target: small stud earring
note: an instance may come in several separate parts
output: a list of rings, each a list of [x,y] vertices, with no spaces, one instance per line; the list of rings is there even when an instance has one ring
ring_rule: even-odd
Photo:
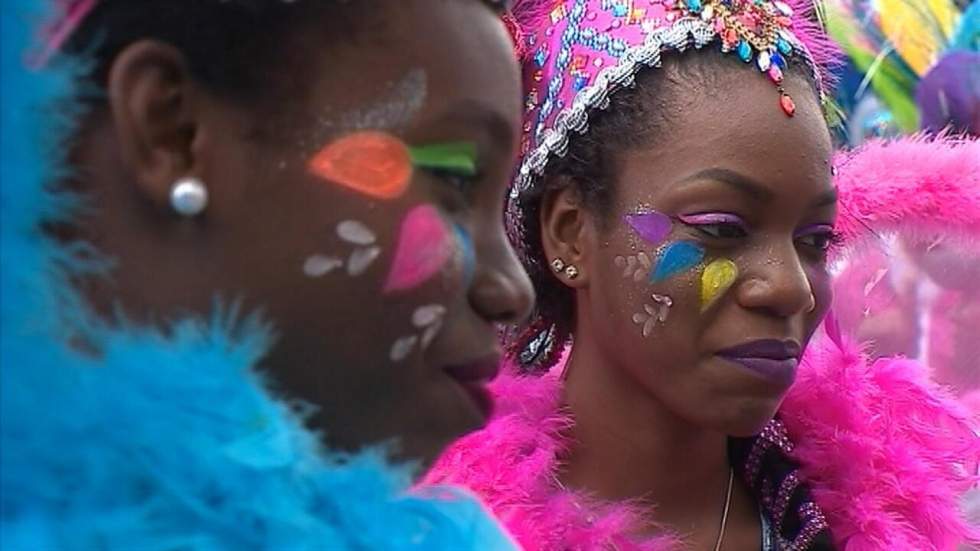
[[[576,279],[579,275],[579,271],[577,267],[573,265],[569,265],[564,268],[564,273],[568,279],[572,280]]]
[[[556,273],[562,273],[565,269],[566,265],[563,259],[559,257],[557,257],[551,262],[551,266]]]
[[[193,177],[185,177],[176,181],[171,188],[170,193],[170,203],[172,208],[179,214],[186,217],[193,217],[198,215],[204,211],[208,203],[208,192],[206,187],[202,181]]]

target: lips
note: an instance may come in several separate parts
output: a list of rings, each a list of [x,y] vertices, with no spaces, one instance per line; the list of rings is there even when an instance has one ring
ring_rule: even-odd
[[[500,364],[500,355],[491,355],[475,361],[446,367],[445,372],[456,381],[471,399],[485,421],[489,419],[493,411],[494,399],[486,386],[499,374]]]
[[[720,351],[716,355],[753,372],[771,382],[783,387],[789,387],[794,381],[802,350],[800,345],[794,341],[770,340],[753,341]]]

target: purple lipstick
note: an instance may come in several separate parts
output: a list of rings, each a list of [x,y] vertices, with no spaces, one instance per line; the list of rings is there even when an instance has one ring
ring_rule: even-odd
[[[493,412],[494,406],[494,400],[487,386],[497,375],[499,371],[499,356],[492,355],[482,359],[464,364],[456,365],[445,368],[446,373],[458,383],[463,391],[471,400],[485,422],[489,419]]]
[[[716,355],[753,372],[771,382],[787,388],[794,382],[797,368],[802,351],[801,347],[796,341],[764,340],[756,340],[720,351]]]

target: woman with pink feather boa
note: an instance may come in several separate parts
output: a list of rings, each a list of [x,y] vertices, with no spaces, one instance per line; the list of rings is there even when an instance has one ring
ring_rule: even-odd
[[[857,341],[841,331],[832,310],[835,269],[886,229],[912,223],[923,240],[935,229],[968,238],[980,232],[980,146],[975,142],[914,140],[892,145],[875,144],[835,160],[822,105],[834,52],[808,10],[777,0],[530,1],[518,2],[511,22],[525,59],[525,120],[521,159],[507,211],[512,237],[539,293],[537,312],[512,338],[512,360],[493,386],[498,411],[488,427],[459,441],[435,464],[428,481],[459,483],[476,490],[528,550],[751,550],[948,550],[980,536],[959,511],[959,496],[974,484],[980,444],[968,416],[951,396],[929,382],[920,364],[907,359],[868,360]]]

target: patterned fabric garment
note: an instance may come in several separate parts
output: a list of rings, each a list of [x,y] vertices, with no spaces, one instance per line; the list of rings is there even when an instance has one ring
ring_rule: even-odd
[[[812,499],[808,488],[799,475],[797,463],[789,457],[795,448],[782,422],[777,419],[770,422],[757,437],[749,439],[734,439],[730,441],[730,454],[741,475],[757,500],[763,520],[763,549],[769,548],[788,551],[815,550],[833,550],[825,514]]]

